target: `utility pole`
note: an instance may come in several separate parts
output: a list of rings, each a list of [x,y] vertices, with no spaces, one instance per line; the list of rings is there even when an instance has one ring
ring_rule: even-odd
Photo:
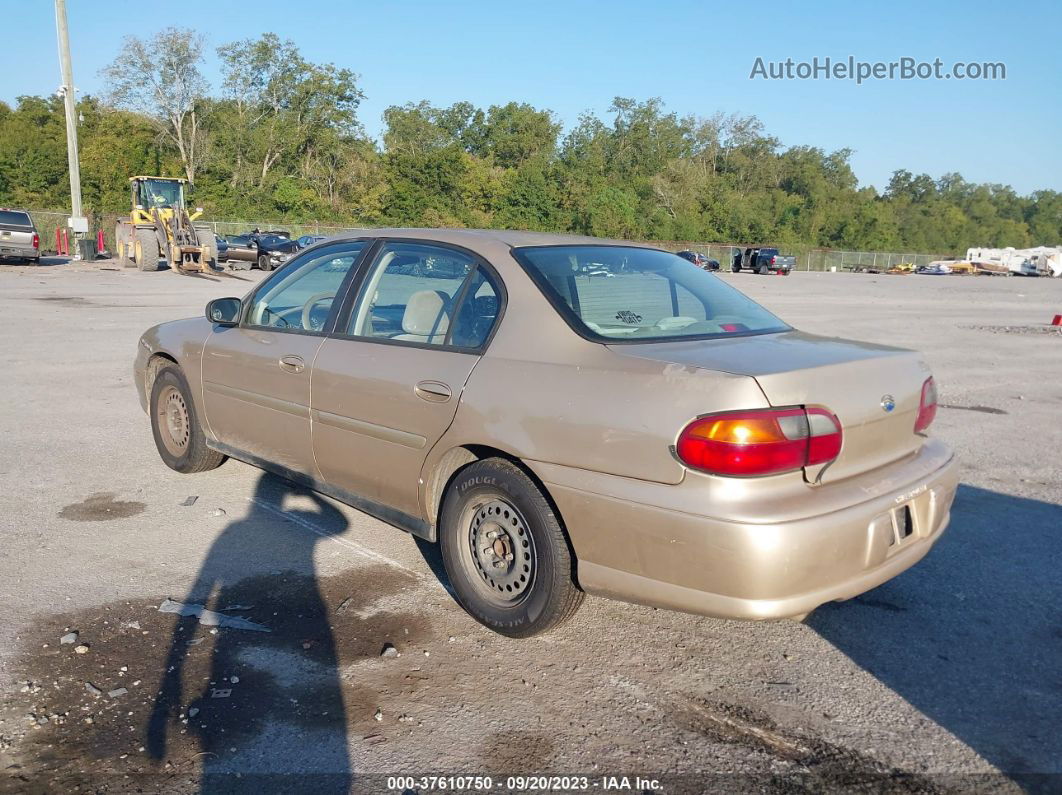
[[[77,127],[76,99],[73,81],[65,0],[55,0],[56,23],[62,82],[58,92],[64,97],[72,215],[67,222],[75,236],[74,259],[81,259],[81,251],[77,241],[83,239],[88,230],[87,220],[82,213]]]

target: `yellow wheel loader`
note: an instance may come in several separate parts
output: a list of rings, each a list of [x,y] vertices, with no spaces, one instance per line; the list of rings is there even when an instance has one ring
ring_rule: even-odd
[[[115,236],[117,257],[123,267],[137,267],[143,271],[157,271],[162,260],[174,271],[187,274],[216,271],[216,243],[212,229],[206,225],[193,223],[201,214],[201,209],[189,215],[185,202],[185,179],[144,176],[130,177],[132,211],[129,217],[118,219]]]

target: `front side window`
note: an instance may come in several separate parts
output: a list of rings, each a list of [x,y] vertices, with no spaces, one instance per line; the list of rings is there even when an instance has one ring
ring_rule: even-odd
[[[515,248],[514,254],[555,307],[577,331],[587,337],[609,342],[718,337],[783,331],[789,328],[784,322],[740,292],[689,261],[669,252],[628,246],[582,245]]]
[[[252,326],[301,331],[322,331],[330,314],[333,303],[346,276],[367,244],[364,240],[331,247],[302,260],[294,260],[281,270],[255,295],[248,315],[247,324]]]
[[[486,340],[498,314],[498,294],[491,278],[469,254],[444,247],[421,243],[391,242],[384,245],[366,277],[352,312],[346,333],[351,336],[435,345],[449,345],[465,348],[479,348]]]

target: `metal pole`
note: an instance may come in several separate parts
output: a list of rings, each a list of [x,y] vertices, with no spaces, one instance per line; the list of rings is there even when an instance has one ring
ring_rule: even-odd
[[[64,98],[72,216],[69,223],[75,234],[79,240],[87,231],[87,223],[82,212],[77,131],[76,100],[73,81],[65,0],[55,0],[56,23],[62,82],[59,91]],[[80,249],[75,246],[74,259],[80,259]]]

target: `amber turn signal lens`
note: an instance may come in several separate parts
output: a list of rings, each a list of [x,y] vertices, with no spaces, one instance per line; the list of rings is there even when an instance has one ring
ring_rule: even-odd
[[[680,434],[676,446],[677,456],[690,467],[715,474],[738,476],[752,476],[774,474],[796,470],[808,465],[827,463],[835,459],[840,451],[842,439],[841,426],[835,415],[824,409],[787,408],[721,413],[698,418],[685,427]]]

